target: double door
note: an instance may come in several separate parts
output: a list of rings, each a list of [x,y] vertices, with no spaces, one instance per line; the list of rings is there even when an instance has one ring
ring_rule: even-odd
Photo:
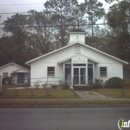
[[[76,68],[72,68],[74,69],[73,74],[74,72],[74,77],[73,82],[74,80],[74,85],[86,85],[86,68],[82,67],[74,67]]]

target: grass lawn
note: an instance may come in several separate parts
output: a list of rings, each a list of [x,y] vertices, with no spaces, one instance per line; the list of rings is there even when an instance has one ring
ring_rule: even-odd
[[[121,89],[123,88],[117,89],[119,88],[115,89],[117,88],[104,88],[100,89],[97,89],[93,90],[104,95],[110,96],[116,98],[130,98],[130,88],[125,88]]]
[[[54,89],[4,89],[3,92],[0,97],[1,98],[5,97],[6,98],[79,98],[79,96],[74,92],[70,90],[66,90],[60,89],[62,90]]]

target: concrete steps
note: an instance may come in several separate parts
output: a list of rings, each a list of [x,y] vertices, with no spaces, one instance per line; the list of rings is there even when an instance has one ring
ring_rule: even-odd
[[[73,86],[74,90],[90,90],[91,89],[90,86]]]

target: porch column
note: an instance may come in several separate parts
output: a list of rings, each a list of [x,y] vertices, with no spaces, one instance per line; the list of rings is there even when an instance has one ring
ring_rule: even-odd
[[[95,82],[95,77],[96,79],[95,74],[96,69],[95,68],[96,66],[94,62],[93,67],[93,82]]]
[[[86,84],[88,84],[88,59],[86,57]]]
[[[71,58],[71,85],[73,85],[73,63]]]
[[[65,63],[63,63],[63,78],[62,76],[64,82],[65,80]]]
[[[0,76],[0,92],[2,92],[2,76]]]

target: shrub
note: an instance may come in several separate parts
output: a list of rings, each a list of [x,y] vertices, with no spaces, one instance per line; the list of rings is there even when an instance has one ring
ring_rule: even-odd
[[[70,87],[68,83],[61,80],[59,82],[59,86],[63,89],[69,89],[69,87]]]
[[[51,87],[54,89],[58,88],[57,87],[57,85],[55,84],[51,84]]]
[[[122,88],[124,85],[124,80],[118,77],[114,77],[110,78],[107,82],[107,86],[109,87],[116,88]]]
[[[90,82],[89,85],[91,88],[101,88],[103,85],[103,80],[99,79],[95,79],[95,82]]]
[[[41,85],[43,86],[41,87],[45,88],[49,85],[46,83],[45,83]]]
[[[12,77],[6,77],[2,79],[2,84],[4,85],[8,84],[11,85],[12,83]]]
[[[44,89],[47,97],[50,96],[51,96],[51,88],[50,88],[47,86],[45,86]]]
[[[125,87],[130,87],[130,80],[126,80],[125,83]]]
[[[38,82],[36,82],[35,84],[34,82],[34,86],[37,90],[39,87],[40,86]]]

